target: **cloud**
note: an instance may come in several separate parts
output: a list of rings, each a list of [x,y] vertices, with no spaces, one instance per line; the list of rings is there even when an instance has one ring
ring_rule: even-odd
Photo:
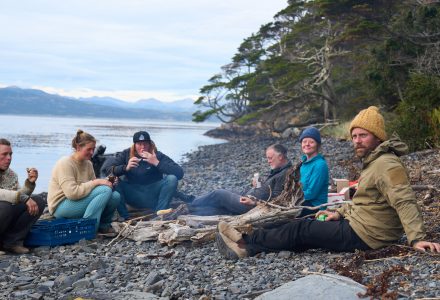
[[[3,0],[0,4],[0,27],[9,29],[0,31],[1,46],[0,51],[0,83],[25,87],[45,87],[65,93],[77,93],[81,91],[126,95],[121,99],[130,100],[137,95],[152,93],[149,97],[166,100],[178,95],[195,95],[211,76],[220,71],[221,66],[228,63],[242,40],[258,30],[261,25],[271,21],[273,16],[287,5],[286,0],[233,0],[216,1],[196,0],[179,1],[139,0],[78,0],[74,1],[40,0],[36,2],[32,0]]]

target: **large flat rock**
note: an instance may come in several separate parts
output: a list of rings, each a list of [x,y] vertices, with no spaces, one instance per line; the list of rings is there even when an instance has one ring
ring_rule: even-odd
[[[365,293],[366,290],[364,286],[356,282],[349,278],[337,275],[325,274],[320,275],[316,274],[317,275],[309,275],[295,281],[289,282],[272,291],[263,294],[256,298],[259,300],[291,300],[309,298],[307,299],[346,300],[359,299],[357,292]]]

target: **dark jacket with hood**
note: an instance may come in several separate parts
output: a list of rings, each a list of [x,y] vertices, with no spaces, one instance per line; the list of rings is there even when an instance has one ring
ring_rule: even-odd
[[[128,171],[126,171],[126,167],[130,158],[131,147],[121,152],[117,153],[115,157],[110,157],[104,162],[103,169],[105,174],[110,174],[112,171],[114,176],[124,176],[122,180],[135,184],[147,185],[162,180],[164,175],[174,175],[179,180],[183,178],[184,172],[182,168],[170,158],[166,155],[159,151],[156,152],[156,156],[159,161],[159,165],[155,166],[144,160],[140,161],[138,167],[132,168]]]
[[[290,161],[285,165],[278,168],[272,169],[269,174],[266,178],[262,183],[260,188],[253,188],[245,193],[245,195],[250,195],[255,197],[261,200],[268,200],[280,195],[284,188],[285,179],[287,170],[292,166]]]

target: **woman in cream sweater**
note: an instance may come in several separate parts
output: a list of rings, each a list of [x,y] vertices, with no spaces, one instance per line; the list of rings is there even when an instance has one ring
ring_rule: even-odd
[[[113,190],[113,184],[106,179],[96,179],[92,164],[90,160],[94,152],[96,144],[96,139],[91,135],[79,129],[72,141],[73,154],[60,159],[53,168],[48,191],[48,204],[49,212],[57,218],[81,218],[96,219],[97,223],[96,230],[101,233],[112,233],[114,232],[110,225],[114,213],[120,201],[120,197],[119,193]]]

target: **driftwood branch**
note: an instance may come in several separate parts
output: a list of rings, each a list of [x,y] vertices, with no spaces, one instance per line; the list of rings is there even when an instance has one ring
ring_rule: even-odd
[[[413,185],[411,186],[413,190],[417,191],[432,190],[439,192],[440,192],[440,190],[434,186],[432,185]]]
[[[155,216],[155,214],[150,214],[146,215],[134,218],[131,219],[122,223],[124,227],[123,229],[119,231],[117,236],[109,242],[106,246],[108,247],[113,244],[115,244],[120,241],[121,241],[130,234],[130,233],[127,234],[118,241],[122,234],[126,232],[129,229],[129,227],[131,232],[133,232],[137,226],[137,223],[135,226],[130,228],[131,225],[134,221],[138,221]]]
[[[440,169],[435,169],[437,170],[426,171],[427,174],[435,174],[440,173]]]

